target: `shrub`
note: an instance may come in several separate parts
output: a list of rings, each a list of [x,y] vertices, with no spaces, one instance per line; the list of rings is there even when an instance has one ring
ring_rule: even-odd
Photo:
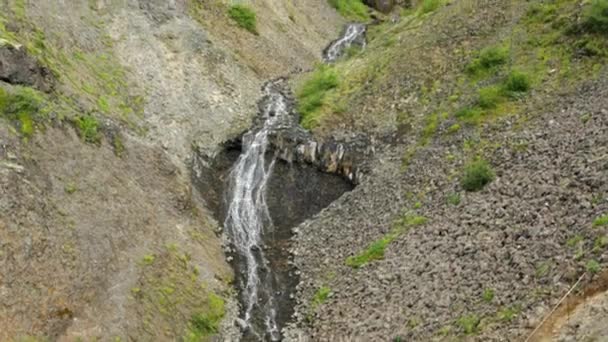
[[[512,71],[509,75],[507,79],[504,84],[505,91],[512,93],[520,93],[527,92],[531,88],[531,84],[528,75],[518,71]]]
[[[212,293],[209,293],[208,300],[208,307],[205,313],[197,313],[192,316],[190,322],[190,340],[195,341],[200,341],[203,337],[216,334],[219,330],[219,324],[225,313],[225,308],[224,310],[225,303],[222,298]]]
[[[321,65],[305,81],[297,93],[298,103],[298,110],[301,116],[301,122],[304,127],[311,128],[316,122],[315,112],[323,105],[325,96],[329,90],[336,88],[339,84],[338,76],[334,69],[329,66]]]
[[[255,12],[247,6],[239,4],[229,7],[228,14],[237,24],[239,26],[254,34],[258,35],[257,26],[257,20]]]
[[[608,0],[593,0],[589,6],[586,9],[584,13],[584,25],[587,30],[593,32],[600,33],[604,33],[608,34]]]
[[[75,120],[81,138],[85,141],[91,143],[95,143],[99,141],[98,128],[99,124],[96,118],[90,115],[79,117]]]
[[[366,20],[369,18],[369,14],[368,7],[360,0],[328,0],[329,4],[334,8],[344,17],[348,19],[359,20]]]
[[[482,299],[486,302],[491,302],[494,298],[494,290],[490,288],[486,288],[488,289],[485,289],[482,295]]]
[[[457,206],[461,203],[461,195],[458,193],[451,193],[453,194],[449,194],[447,198],[448,203],[452,205]]]
[[[478,57],[473,60],[467,67],[467,72],[472,75],[479,75],[495,69],[500,66],[504,64],[508,61],[509,55],[509,49],[505,47],[499,46],[495,46],[482,49]]]
[[[461,182],[462,187],[467,191],[478,191],[482,189],[494,179],[494,173],[488,163],[482,160],[478,160],[473,162],[466,166],[464,172]]]

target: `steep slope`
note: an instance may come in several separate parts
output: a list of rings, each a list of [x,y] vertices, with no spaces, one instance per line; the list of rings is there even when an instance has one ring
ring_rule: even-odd
[[[338,32],[343,20],[322,0],[295,3],[271,0],[257,1],[249,7],[257,14],[257,36],[241,28],[228,15],[230,5],[221,1],[175,0],[169,1],[33,1],[13,0],[0,3],[0,266],[0,341],[26,338],[57,340],[200,340],[219,333],[226,340],[234,337],[237,309],[231,284],[233,277],[221,250],[222,241],[214,232],[219,228],[204,206],[205,195],[192,190],[187,166],[193,149],[213,152],[219,143],[248,128],[264,80],[290,72],[295,68],[309,68],[320,56],[323,45]]]
[[[299,226],[294,252],[301,277],[299,288],[298,322],[290,333],[294,340],[384,340],[403,341],[454,340],[505,341],[524,340],[584,273],[579,289],[594,285],[599,279],[597,274],[608,265],[607,239],[602,217],[608,212],[608,170],[606,166],[608,139],[606,34],[589,28],[589,4],[577,1],[423,1],[371,29],[368,47],[296,84],[302,102],[310,98],[310,84],[338,77],[333,85],[318,91],[315,105],[303,106],[304,122],[319,136],[349,137],[354,133],[371,135],[376,153],[366,164],[368,169],[359,186],[314,218]],[[599,330],[591,328],[572,336],[597,336]],[[595,309],[594,321],[605,321],[606,315]]]

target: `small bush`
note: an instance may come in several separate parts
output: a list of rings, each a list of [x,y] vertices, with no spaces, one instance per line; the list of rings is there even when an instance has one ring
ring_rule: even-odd
[[[194,341],[200,341],[204,337],[216,334],[219,330],[219,324],[225,313],[225,303],[222,298],[212,293],[209,293],[208,300],[208,306],[206,312],[202,313],[198,313],[192,316],[190,322],[190,329],[189,340]]]
[[[471,314],[471,315],[464,316],[458,319],[457,324],[462,330],[466,335],[470,335],[476,333],[478,330],[480,322],[481,322],[479,317],[475,314]]]
[[[237,24],[239,26],[254,34],[258,35],[257,26],[257,20],[255,12],[247,6],[239,4],[229,7],[228,14]]]
[[[97,143],[99,140],[98,128],[99,124],[96,118],[90,115],[78,117],[75,121],[81,137],[85,141],[91,143]]]
[[[608,0],[593,0],[589,6],[586,9],[584,13],[584,25],[587,30],[592,32],[608,34]]]
[[[447,198],[448,203],[452,205],[457,206],[461,203],[461,195],[458,193],[451,193],[453,194],[449,194]]]
[[[496,108],[498,104],[502,101],[503,97],[503,93],[500,87],[494,86],[489,87],[481,88],[478,93],[479,94],[478,103],[479,107],[486,109],[491,109]]]
[[[608,226],[608,214],[605,214],[601,216],[596,218],[593,222],[593,227],[597,227]]]
[[[472,75],[479,75],[495,69],[500,66],[504,64],[508,61],[509,55],[509,49],[505,47],[499,46],[495,46],[482,49],[478,57],[473,60],[467,67],[467,72]]]
[[[334,8],[344,17],[348,19],[355,20],[367,20],[369,17],[369,10],[367,6],[360,0],[328,0],[329,4]]]
[[[531,87],[531,83],[528,75],[518,71],[512,71],[509,75],[507,79],[504,84],[505,91],[512,93],[520,93],[527,92]]]
[[[301,123],[306,128],[312,128],[316,122],[315,112],[323,105],[325,97],[328,91],[337,87],[339,84],[338,76],[334,69],[328,66],[322,65],[317,68],[305,81],[297,93],[298,103],[298,110],[301,116]]]
[[[461,182],[462,187],[467,191],[478,191],[484,188],[488,184],[493,181],[495,176],[493,171],[487,162],[482,160],[478,160],[469,164],[469,165],[465,167],[464,173]]]

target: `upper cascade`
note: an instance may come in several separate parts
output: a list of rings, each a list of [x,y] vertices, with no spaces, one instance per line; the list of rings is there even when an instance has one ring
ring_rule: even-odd
[[[347,25],[345,30],[341,37],[331,43],[323,52],[323,58],[326,63],[330,63],[334,62],[344,55],[345,51],[352,46],[356,45],[357,46],[364,47],[366,43],[366,39],[365,37],[367,30],[367,26],[360,23],[351,23]]]

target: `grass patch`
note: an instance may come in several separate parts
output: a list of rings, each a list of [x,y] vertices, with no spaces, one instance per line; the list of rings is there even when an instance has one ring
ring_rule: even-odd
[[[519,309],[512,307],[507,307],[509,308],[504,308],[500,310],[497,314],[497,318],[501,321],[505,322],[509,322],[513,320],[518,314],[519,313]]]
[[[99,124],[96,118],[90,115],[85,115],[87,116],[82,116],[75,119],[76,126],[78,129],[79,134],[84,141],[91,143],[98,143],[100,138],[98,130]]]
[[[595,260],[590,260],[585,264],[586,271],[592,274],[596,274],[600,272],[601,268],[601,265]]]
[[[490,302],[494,299],[495,294],[493,289],[489,288],[486,288],[482,294],[482,298],[484,301],[489,303]]]
[[[425,224],[428,220],[427,218],[420,216],[409,214],[394,222],[391,232],[381,239],[374,242],[364,251],[358,255],[347,258],[346,265],[354,268],[358,268],[366,264],[376,260],[383,260],[386,247],[400,235],[413,227]]]
[[[331,290],[330,288],[326,286],[322,286],[317,290],[312,299],[312,303],[313,307],[316,307],[322,304],[328,299],[330,294],[331,294]]]
[[[584,12],[583,18],[584,26],[587,31],[598,33],[608,33],[608,0],[592,0],[591,4],[587,6]]]
[[[479,325],[481,321],[479,317],[475,314],[471,314],[469,315],[463,316],[458,319],[456,323],[458,327],[462,330],[464,334],[469,335],[476,333],[479,331]]]
[[[442,0],[423,0],[420,6],[419,13],[422,14],[426,14],[432,12],[433,12],[439,8],[445,2]]]
[[[520,93],[524,93],[530,90],[531,86],[531,82],[529,76],[522,72],[516,71],[512,71],[507,78],[504,83],[504,90],[509,94]]]
[[[48,113],[45,107],[45,99],[41,93],[29,87],[14,87],[14,91],[9,92],[0,87],[0,116],[6,118],[14,123],[17,127],[20,133],[25,137],[31,136],[35,131],[36,123],[46,118]]]
[[[257,18],[255,13],[252,9],[244,5],[238,4],[230,7],[228,11],[229,17],[237,23],[237,25],[256,35],[258,34],[257,27]]]
[[[360,20],[364,21],[369,19],[369,8],[360,0],[328,0],[329,4],[334,8],[345,18],[353,20]]]
[[[203,313],[197,313],[192,316],[189,323],[189,333],[186,340],[193,341],[201,341],[203,337],[214,335],[219,331],[219,325],[225,313],[225,303],[223,299],[213,293],[208,293],[208,309]]]
[[[461,195],[458,193],[452,193],[448,195],[447,199],[448,203],[452,205],[457,206],[461,203]]]
[[[599,227],[608,226],[608,214],[605,214],[601,216],[596,218],[593,222],[592,225],[594,227]]]
[[[503,92],[501,88],[497,86],[491,86],[479,89],[478,93],[479,97],[477,103],[480,108],[485,109],[492,109],[496,108],[499,103],[503,100]]]
[[[464,107],[459,110],[455,113],[456,118],[460,119],[464,121],[473,123],[478,122],[485,116],[486,112],[480,108],[476,107]]]
[[[495,175],[489,164],[483,160],[478,160],[468,164],[465,168],[463,175],[461,179],[461,186],[467,191],[478,191],[484,188],[488,184],[494,180]]]
[[[510,51],[507,47],[501,46],[491,46],[480,51],[478,56],[467,66],[466,70],[469,75],[478,76],[486,75],[496,70],[501,66],[507,63]]]
[[[337,72],[332,67],[324,65],[320,65],[304,82],[297,92],[298,104],[298,110],[301,116],[300,120],[303,127],[310,129],[318,124],[318,110],[323,106],[325,97],[329,91],[339,86],[339,81]]]

